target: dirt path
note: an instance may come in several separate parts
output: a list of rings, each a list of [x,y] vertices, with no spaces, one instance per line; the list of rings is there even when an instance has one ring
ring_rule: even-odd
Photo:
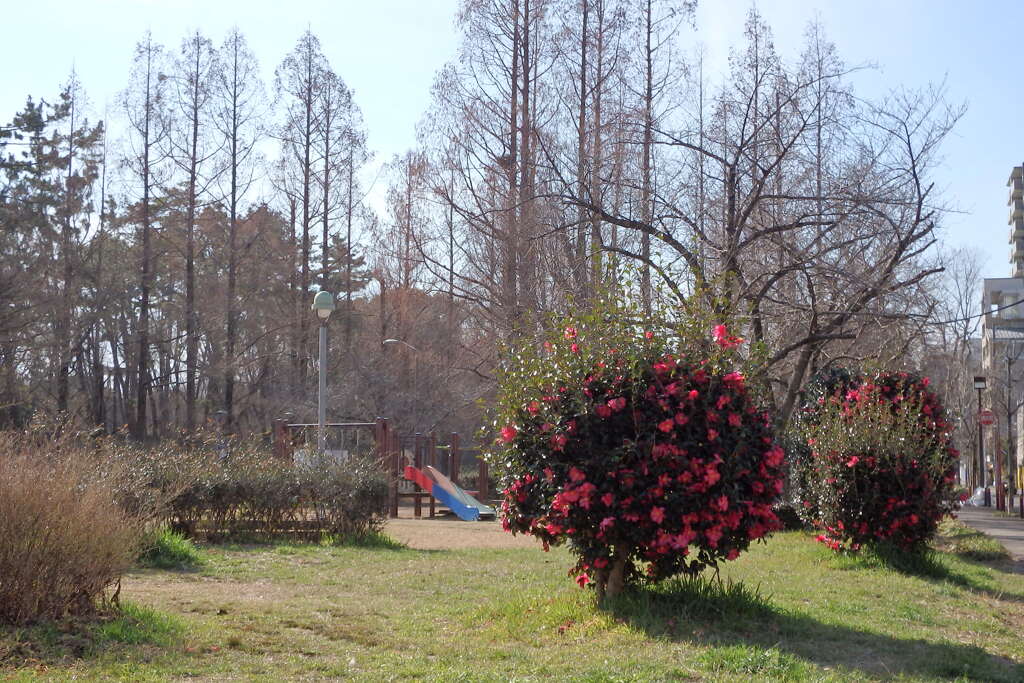
[[[539,548],[539,542],[528,536],[515,536],[503,530],[499,521],[466,522],[453,517],[440,517],[432,518],[425,517],[420,519],[408,518],[389,519],[384,530],[393,538],[417,549],[451,549],[474,548],[502,549],[507,548]]]

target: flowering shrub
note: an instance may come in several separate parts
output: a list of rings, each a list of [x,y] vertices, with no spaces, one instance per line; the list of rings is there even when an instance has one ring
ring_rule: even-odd
[[[695,574],[723,560],[733,560],[752,542],[780,526],[771,505],[782,489],[784,453],[774,440],[769,416],[757,406],[735,349],[742,342],[721,325],[704,331],[704,339],[691,343],[674,343],[668,332],[639,331],[622,322],[623,314],[588,319],[561,320],[539,356],[525,347],[511,353],[502,380],[501,413],[495,425],[498,444],[492,456],[506,473],[502,517],[505,530],[535,535],[546,547],[567,541],[579,559],[570,572],[581,586],[595,585],[600,596],[617,593],[628,582],[643,579],[655,581],[680,573]]]
[[[819,382],[812,392],[812,399],[799,416],[797,431],[808,446],[793,466],[798,510],[804,520],[822,530],[817,540],[838,551],[846,549],[855,551],[865,544],[887,544],[906,551],[920,551],[943,517],[956,510],[958,499],[955,481],[958,452],[951,446],[950,427],[939,399],[928,387],[930,381],[904,373],[879,372],[872,375],[838,371]]]

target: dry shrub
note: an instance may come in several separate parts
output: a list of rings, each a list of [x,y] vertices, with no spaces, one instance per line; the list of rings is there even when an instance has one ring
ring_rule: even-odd
[[[131,489],[132,472],[91,439],[41,433],[36,430],[24,433],[0,433],[0,622],[16,624],[92,612],[105,591],[132,565],[139,551],[149,514],[141,514],[141,508],[129,512],[119,502],[122,492]]]
[[[203,537],[207,540],[288,538],[307,540],[321,540],[327,537],[340,541],[361,537],[379,531],[383,524],[388,489],[379,461],[369,454],[353,455],[342,463],[321,463],[298,465],[274,459],[268,449],[256,443],[235,443],[226,458],[207,457],[202,469],[170,504],[171,527],[194,537]]]

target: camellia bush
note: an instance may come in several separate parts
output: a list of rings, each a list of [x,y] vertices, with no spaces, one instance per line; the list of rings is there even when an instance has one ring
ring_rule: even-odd
[[[951,443],[951,428],[939,399],[929,388],[929,380],[901,372],[858,373],[839,369],[818,380],[812,388],[810,400],[798,416],[796,430],[805,445],[794,462],[795,505],[804,521],[822,530],[817,539],[837,551],[858,551],[863,545],[888,546],[904,552],[921,552],[943,517],[955,511],[960,500],[955,475],[959,455]]]
[[[501,512],[505,530],[534,535],[547,546],[567,542],[579,559],[570,572],[581,586],[594,585],[600,597],[615,594],[633,580],[657,581],[680,573],[695,574],[724,560],[733,560],[752,543],[780,526],[771,506],[783,487],[784,453],[774,439],[769,415],[757,405],[737,347],[743,343],[722,324],[649,330],[628,322],[630,311],[605,304],[602,312],[551,321],[552,336],[536,348],[526,343],[508,352],[501,379],[500,413],[494,425],[499,436],[491,458],[504,472],[505,491]]]

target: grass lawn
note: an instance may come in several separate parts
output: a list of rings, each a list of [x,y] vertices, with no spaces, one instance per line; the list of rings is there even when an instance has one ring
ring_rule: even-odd
[[[418,550],[401,547],[228,546],[204,548],[202,564],[192,571],[145,569],[125,578],[120,596],[130,607],[107,621],[0,630],[0,679],[27,680],[56,678],[158,680],[173,678],[276,680],[343,677],[366,680],[419,679],[453,681],[568,679],[587,681],[961,679],[1024,681],[1024,578],[985,538],[949,523],[934,564],[901,572],[872,557],[837,557],[802,532],[780,533],[722,569],[724,588],[711,591],[683,580],[627,595],[600,610],[591,591],[579,590],[565,572],[572,562],[565,549],[544,553],[537,548]]]

